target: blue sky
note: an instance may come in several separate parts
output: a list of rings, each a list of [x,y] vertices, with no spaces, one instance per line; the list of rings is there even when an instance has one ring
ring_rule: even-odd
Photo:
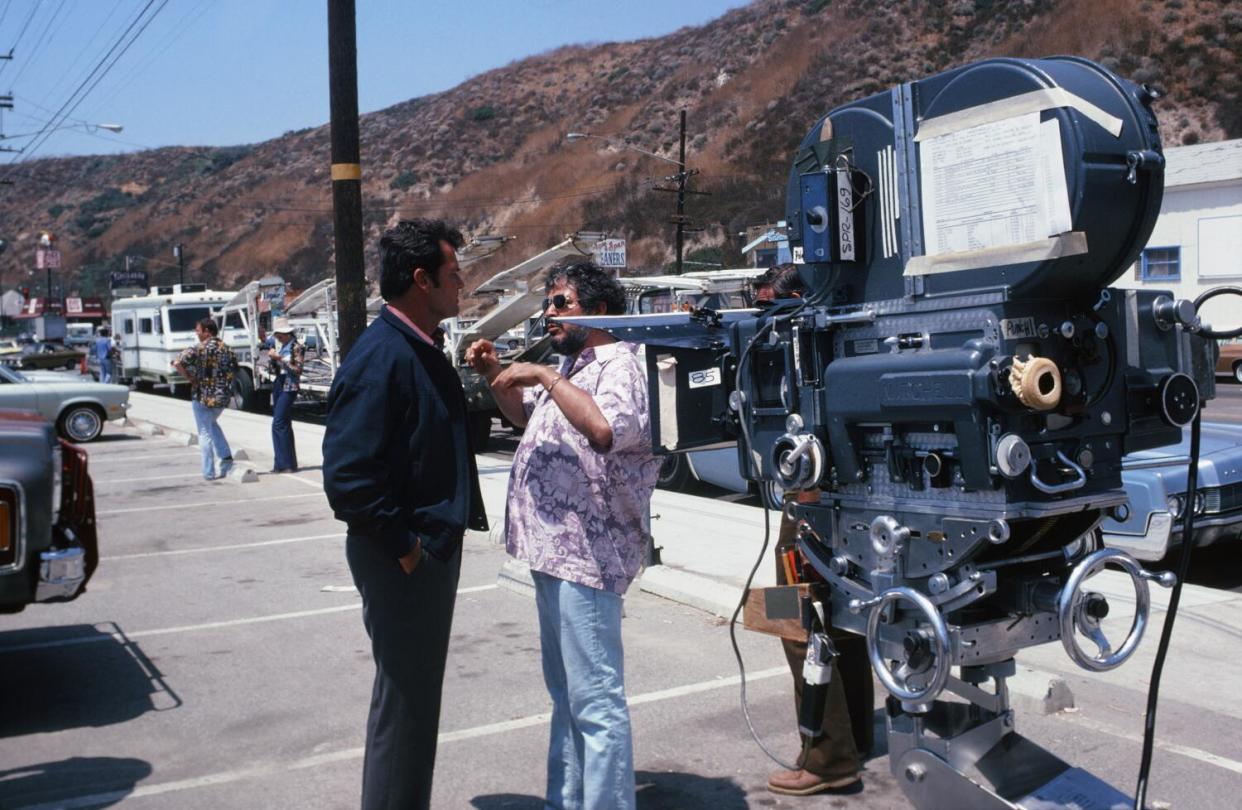
[[[14,59],[0,62],[0,94],[12,94],[14,109],[0,111],[0,145],[28,150],[23,154],[0,154],[0,163],[56,155],[118,152],[170,145],[226,145],[262,141],[290,130],[326,123],[329,117],[326,0],[0,0],[0,55],[13,51]],[[564,44],[629,40],[666,34],[683,26],[701,24],[745,3],[737,0],[480,0],[357,0],[358,75],[360,111],[373,111],[410,98],[451,88],[469,77]],[[81,98],[64,123],[70,126],[37,139],[28,135],[42,130],[57,111]],[[116,43],[112,68],[90,75]],[[118,135],[87,126],[113,122],[125,126]],[[131,37],[146,24],[126,51],[123,33],[132,22]]]

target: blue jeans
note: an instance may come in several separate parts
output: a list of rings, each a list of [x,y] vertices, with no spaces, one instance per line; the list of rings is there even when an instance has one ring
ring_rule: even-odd
[[[113,380],[113,361],[108,358],[100,359],[100,383],[111,383]]]
[[[297,470],[298,466],[294,435],[291,423],[290,412],[297,395],[297,391],[288,391],[274,390],[272,397],[272,437],[274,452],[274,470]]]
[[[191,404],[197,428],[202,461],[202,473],[204,478],[209,480],[215,477],[215,468],[213,454],[223,462],[232,462],[232,453],[227,441],[217,421],[223,410],[223,407],[210,408],[195,399]]]
[[[573,583],[539,572],[532,572],[540,622],[542,661],[545,682],[553,702],[547,770],[547,806],[561,810],[632,810],[635,806],[635,783],[630,720],[625,696],[621,622],[623,600],[620,595]]]

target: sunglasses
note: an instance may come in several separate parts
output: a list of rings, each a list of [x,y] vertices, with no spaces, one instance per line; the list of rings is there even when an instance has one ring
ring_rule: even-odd
[[[542,303],[542,311],[546,311],[550,304],[557,311],[563,311],[577,303],[563,294],[557,294],[549,298],[545,298]]]

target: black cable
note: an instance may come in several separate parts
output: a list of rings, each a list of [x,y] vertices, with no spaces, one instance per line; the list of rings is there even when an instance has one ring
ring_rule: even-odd
[[[1193,530],[1195,506],[1197,495],[1197,469],[1200,451],[1201,409],[1195,416],[1191,426],[1190,463],[1188,474],[1187,499],[1185,503],[1182,537],[1182,546],[1177,569],[1177,579],[1172,590],[1151,675],[1147,702],[1142,753],[1134,806],[1139,810],[1145,810],[1149,775],[1152,760],[1160,681],[1180,600],[1182,587],[1187,576],[1193,543]]]

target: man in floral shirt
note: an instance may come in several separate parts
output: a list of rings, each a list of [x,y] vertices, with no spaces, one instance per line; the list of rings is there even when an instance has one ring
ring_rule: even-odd
[[[199,343],[184,350],[173,364],[177,371],[190,382],[192,407],[197,428],[202,461],[202,473],[205,480],[212,480],[217,477],[213,455],[220,458],[219,477],[226,477],[233,464],[231,450],[217,420],[230,399],[237,363],[235,355],[218,337],[218,324],[209,316],[196,323],[195,330]]]
[[[641,568],[648,542],[645,525],[660,462],[651,453],[645,367],[634,344],[618,342],[600,330],[553,322],[547,327],[554,349],[565,358],[559,368],[517,362],[502,371],[493,344],[480,340],[470,347],[466,358],[487,380],[506,419],[525,428],[510,477],[506,519],[506,545],[510,555],[529,563],[536,588],[544,677],[553,702],[548,769],[547,803],[554,808],[634,808],[635,796],[631,731],[625,695],[621,629],[622,597]],[[553,268],[548,277],[545,317],[624,313],[625,299],[620,284],[588,260]]]

